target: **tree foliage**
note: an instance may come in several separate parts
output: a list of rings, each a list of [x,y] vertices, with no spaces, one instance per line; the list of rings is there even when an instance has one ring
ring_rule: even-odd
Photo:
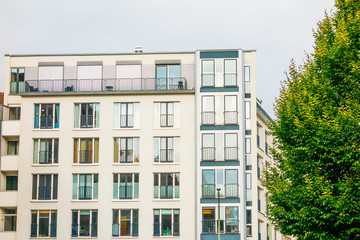
[[[292,61],[275,107],[276,119],[272,125],[273,134],[276,138],[274,152],[276,156],[276,166],[267,173],[264,184],[269,191],[269,203],[270,217],[284,235],[292,235],[301,239],[322,239],[326,240],[339,239],[360,239],[360,0],[336,0],[335,9],[331,14],[325,14],[325,18],[319,22],[314,34],[315,41],[313,54],[307,55],[303,65],[298,66]]]

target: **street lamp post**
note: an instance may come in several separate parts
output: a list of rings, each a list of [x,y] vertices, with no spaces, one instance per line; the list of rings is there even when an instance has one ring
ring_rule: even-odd
[[[218,240],[220,240],[220,190],[222,189],[218,188],[217,187],[217,192],[218,192],[217,196],[218,200],[218,215],[217,226],[218,236]]]

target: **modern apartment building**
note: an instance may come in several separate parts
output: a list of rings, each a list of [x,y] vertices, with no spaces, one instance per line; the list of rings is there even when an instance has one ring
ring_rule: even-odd
[[[90,54],[58,55],[6,55],[4,104],[2,108],[0,176],[0,239],[13,240],[48,238],[53,239],[187,239],[208,240],[217,239],[219,231],[222,239],[281,239],[281,235],[271,226],[266,217],[266,192],[259,180],[261,173],[273,162],[267,148],[272,144],[272,137],[267,134],[267,124],[270,119],[256,99],[255,51],[245,51],[238,49],[166,53]]]

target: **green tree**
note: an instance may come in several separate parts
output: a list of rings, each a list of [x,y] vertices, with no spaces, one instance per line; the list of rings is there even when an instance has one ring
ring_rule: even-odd
[[[266,175],[265,185],[269,191],[269,203],[270,217],[278,228],[283,234],[295,236],[299,239],[322,239],[326,240],[339,239],[360,239],[360,0],[336,0],[335,9],[331,14],[325,14],[325,18],[319,22],[314,34],[315,41],[314,48],[314,53],[307,55],[303,64],[298,66],[292,61],[275,107],[276,120],[272,124],[273,135],[276,137],[274,153],[276,157],[276,164]]]

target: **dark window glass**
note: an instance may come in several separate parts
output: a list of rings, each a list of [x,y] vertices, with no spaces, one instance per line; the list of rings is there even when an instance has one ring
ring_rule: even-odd
[[[18,155],[19,143],[19,141],[8,141],[8,145],[7,152],[8,155]]]
[[[17,183],[18,177],[16,176],[6,176],[6,190],[9,191],[15,190],[16,192],[17,188]]]
[[[19,107],[10,107],[9,110],[9,120],[20,120],[20,118],[21,108]]]

